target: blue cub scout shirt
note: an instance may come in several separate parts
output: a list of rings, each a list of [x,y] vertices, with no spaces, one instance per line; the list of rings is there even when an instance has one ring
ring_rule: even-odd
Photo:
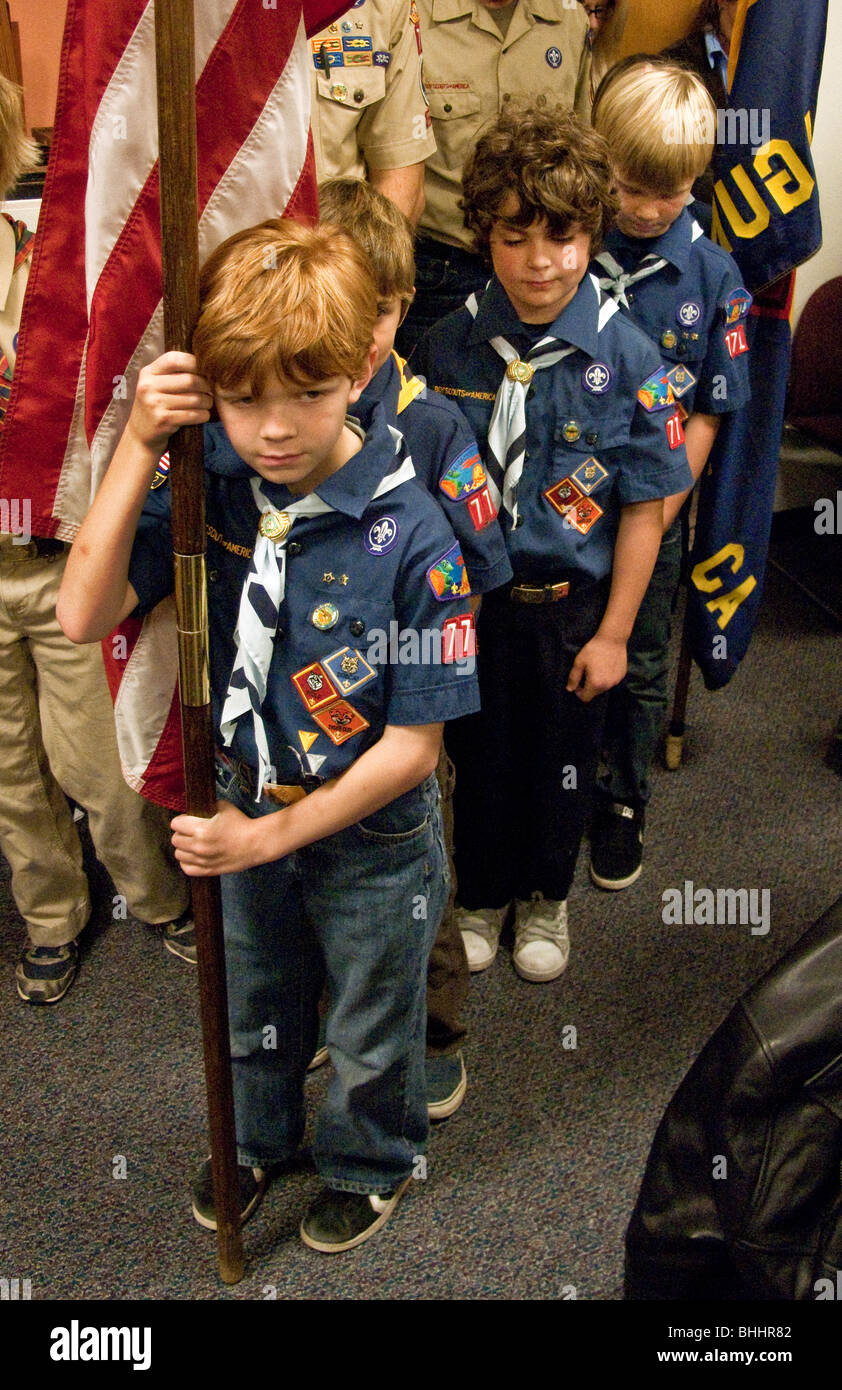
[[[654,343],[669,373],[678,399],[687,413],[722,414],[738,410],[750,399],[750,391],[745,320],[752,298],[743,287],[739,270],[729,254],[702,234],[700,228],[686,209],[659,239],[629,238],[615,228],[608,235],[603,249],[628,273],[635,273],[645,257],[654,256],[668,264],[628,287],[623,310]],[[597,260],[591,266],[607,293],[612,294],[607,271]]]
[[[313,774],[323,781],[337,775],[379,739],[386,725],[436,724],[478,710],[479,698],[473,658],[468,581],[459,546],[442,512],[411,478],[374,500],[376,487],[402,462],[382,412],[377,410],[360,452],[316,489],[318,496],[336,510],[319,516],[295,518],[286,543],[286,577],[262,714],[277,782],[293,783]],[[235,633],[242,589],[250,566],[260,516],[249,481],[257,475],[234,452],[220,424],[205,425],[207,548],[212,701],[216,734],[236,654]],[[139,596],[138,616],[148,612],[173,589],[169,488],[162,472],[146,499],[132,553],[128,578]],[[230,753],[254,767],[258,764],[250,713],[238,721]],[[260,479],[261,490],[280,512],[296,500],[285,486]]]
[[[509,581],[512,572],[502,533],[490,495],[477,444],[464,415],[450,400],[427,390],[425,383],[407,370],[404,361],[393,351],[358,400],[354,413],[364,427],[369,423],[374,407],[382,403],[387,421],[404,435],[415,469],[417,480],[440,504],[461,546],[473,594],[482,594]]]
[[[551,336],[576,349],[551,367],[536,370],[526,391],[526,458],[518,489],[518,525],[505,510],[499,515],[516,578],[543,581],[570,576],[593,582],[610,574],[621,508],[631,503],[665,497],[693,485],[682,442],[671,445],[665,425],[672,409],[644,409],[637,394],[662,363],[654,346],[631,322],[602,302],[594,279],[586,274],[572,300],[553,323],[540,326],[522,324],[496,276],[481,298],[475,319],[465,307],[446,317],[423,338],[412,364],[434,390],[455,400],[467,417],[486,460],[488,427],[506,364],[489,341],[500,334],[524,357],[540,336]]]

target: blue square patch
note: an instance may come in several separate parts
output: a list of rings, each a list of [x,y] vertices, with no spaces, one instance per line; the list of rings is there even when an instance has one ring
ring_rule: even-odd
[[[589,496],[605,479],[608,475],[607,471],[594,457],[590,457],[571,474],[572,479],[576,482],[582,492]]]
[[[346,695],[358,689],[376,677],[376,673],[359,651],[346,646],[321,659],[321,667],[327,671],[342,695]]]

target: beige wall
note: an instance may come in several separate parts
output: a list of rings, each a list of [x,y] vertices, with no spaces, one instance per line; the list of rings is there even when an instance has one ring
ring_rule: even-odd
[[[66,10],[66,0],[10,0],[11,19],[19,25],[26,119],[28,126],[52,126],[56,101],[61,41]]]

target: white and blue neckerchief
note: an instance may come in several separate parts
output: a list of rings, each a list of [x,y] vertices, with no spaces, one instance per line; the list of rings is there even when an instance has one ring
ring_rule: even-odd
[[[631,308],[625,291],[632,285],[656,273],[668,264],[668,260],[650,253],[643,257],[635,271],[625,272],[620,264],[610,252],[602,251],[593,258],[607,273],[598,280],[600,289],[611,295],[625,309]],[[691,219],[691,242],[704,235],[703,230],[695,219]]]
[[[224,746],[231,746],[239,719],[251,712],[254,738],[259,760],[256,799],[260,798],[272,767],[262,712],[280,610],[285,594],[287,544],[296,519],[329,513],[336,510],[313,492],[280,508],[270,501],[262,491],[260,478],[252,477],[250,484],[260,518],[251,564],[242,589],[235,635],[236,654],[220,719],[220,729]],[[414,476],[415,472],[402,435],[389,426],[400,462],[397,468],[381,480],[371,500],[378,498]]]
[[[517,492],[525,461],[526,441],[526,390],[534,372],[554,365],[577,349],[575,345],[562,347],[556,337],[549,335],[536,342],[523,359],[505,337],[497,336],[489,340],[490,345],[508,365],[497,392],[488,431],[488,450],[486,462],[489,490],[496,505],[504,508],[511,517],[513,526],[517,524]],[[617,304],[608,299],[599,309],[598,332],[617,310]],[[464,305],[475,319],[478,309],[477,295],[471,294]],[[596,277],[590,276],[599,298],[599,293]]]

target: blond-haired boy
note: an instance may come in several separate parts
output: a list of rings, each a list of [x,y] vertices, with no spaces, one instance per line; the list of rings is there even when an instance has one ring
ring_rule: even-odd
[[[326,974],[331,998],[328,1031],[335,1071],[316,1126],[315,1162],[326,1186],[301,1223],[302,1240],[330,1253],[362,1243],[388,1218],[413,1171],[428,1131],[424,1084],[424,968],[446,894],[435,769],[443,720],[478,703],[474,679],[448,654],[447,635],[466,609],[468,588],[452,533],[437,508],[414,483],[400,444],[378,413],[366,435],[345,416],[370,378],[377,293],[362,251],[336,229],[305,229],[282,219],[239,234],[214,252],[202,276],[202,311],[194,341],[196,356],[169,352],[142,372],[130,421],[71,557],[59,615],[73,640],[93,640],[129,611],[147,612],[172,586],[167,486],[148,488],[169,434],[181,424],[205,422],[212,699],[221,759],[221,797],[213,820],[175,817],[173,843],[187,874],[222,874],[238,1146],[245,1220],[263,1196],[267,1166],[291,1159],[304,1133],[303,1078],[317,1039],[317,1003]],[[392,622],[417,638],[418,659],[377,663]],[[216,1225],[207,1164],[194,1186],[194,1213],[202,1225]],[[213,404],[220,423],[206,424]]]
[[[716,113],[710,96],[696,74],[663,60],[631,59],[607,75],[597,93],[593,110],[594,127],[609,142],[620,206],[616,222],[593,266],[602,287],[655,343],[661,355],[669,438],[676,448],[684,441],[693,478],[697,480],[706,465],[723,414],[740,409],[750,397],[744,320],[752,303],[732,257],[706,237],[688,209],[692,186],[709,162],[714,146]],[[591,833],[591,877],[600,888],[619,890],[635,882],[641,873],[646,808],[651,796],[650,772],[665,716],[671,608],[679,577],[681,546],[678,513],[687,494],[682,492],[665,500],[665,532],[659,556],[629,644],[627,676],[610,696],[604,739],[605,765],[600,778],[598,806]]]

